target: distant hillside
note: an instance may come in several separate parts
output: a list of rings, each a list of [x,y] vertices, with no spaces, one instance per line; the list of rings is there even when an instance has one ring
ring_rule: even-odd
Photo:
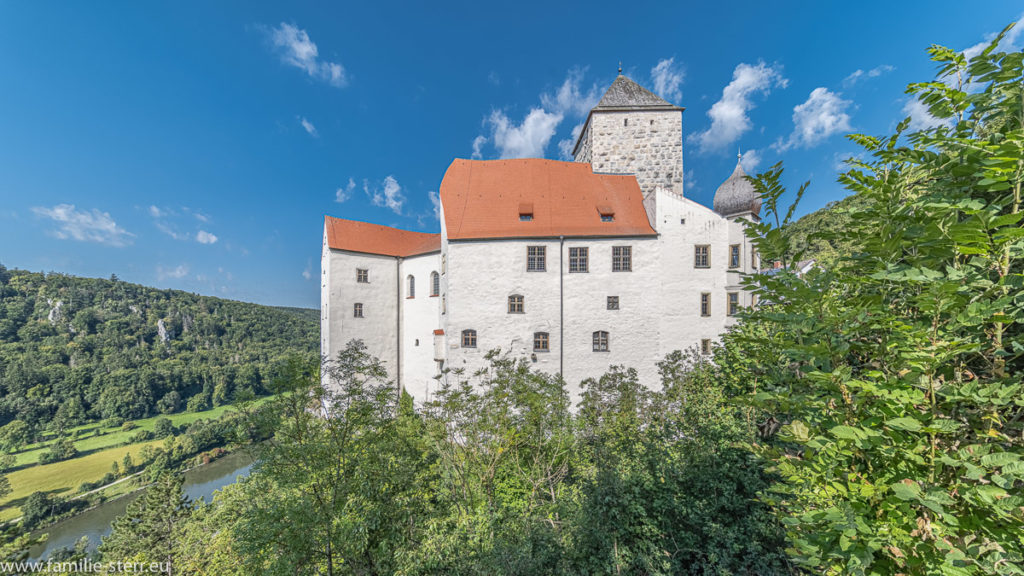
[[[292,307],[273,307],[277,309],[296,316],[302,319],[319,324],[320,320],[320,310],[316,309]]]
[[[795,250],[804,252],[802,259],[816,259],[820,265],[827,266],[842,254],[849,254],[856,249],[850,239],[850,235],[845,233],[851,224],[851,214],[863,206],[864,200],[852,195],[837,201],[831,202],[823,208],[802,217],[790,225],[789,229],[795,237]]]
[[[241,393],[264,394],[278,366],[288,355],[316,355],[318,347],[317,310],[285,309],[221,299],[172,290],[161,290],[120,281],[8,270],[0,264],[0,428],[16,420],[26,423],[31,435],[46,429],[61,429],[87,421],[110,418],[130,419],[183,410],[197,410],[228,403]],[[24,424],[0,429],[0,446],[15,441],[4,436],[15,429],[24,438]]]

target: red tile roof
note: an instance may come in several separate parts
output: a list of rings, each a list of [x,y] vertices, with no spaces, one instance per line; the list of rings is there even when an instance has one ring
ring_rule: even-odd
[[[325,224],[328,246],[333,249],[381,255],[405,257],[439,251],[441,242],[440,235],[408,231],[374,224],[325,216]]]
[[[580,236],[633,236],[656,235],[648,220],[643,204],[641,191],[634,175],[593,174],[590,164],[539,159],[519,159],[484,161],[457,159],[449,166],[442,182],[440,191],[448,237],[453,240],[464,239]],[[520,216],[528,208],[533,219],[521,220]],[[613,216],[612,222],[602,222],[601,215]]]

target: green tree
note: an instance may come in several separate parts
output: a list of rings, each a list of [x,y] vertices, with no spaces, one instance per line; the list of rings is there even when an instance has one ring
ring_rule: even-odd
[[[184,477],[180,474],[164,473],[138,498],[128,505],[127,511],[113,522],[111,534],[104,538],[98,550],[105,562],[158,562],[170,567],[169,574],[180,573],[175,563],[175,550],[179,543],[181,531],[192,514],[193,506],[183,492]]]
[[[940,79],[909,87],[945,125],[906,135],[907,120],[889,137],[850,136],[871,156],[840,177],[861,204],[844,232],[859,249],[825,270],[800,278],[786,271],[752,279],[765,305],[745,315],[743,327],[726,337],[726,344],[757,360],[745,376],[757,385],[752,397],[765,416],[761,430],[770,436],[776,422],[784,424],[778,436],[759,446],[782,478],[767,496],[783,517],[795,562],[815,574],[1019,574],[1024,572],[1024,511],[1021,488],[1024,483],[1024,402],[1021,322],[1024,318],[1024,230],[1021,226],[1021,187],[1024,175],[1024,96],[1021,52],[1005,53],[996,49],[1002,35],[974,58],[935,45],[929,52],[940,67]],[[795,242],[771,221],[778,213],[781,169],[775,168],[753,180],[765,199],[766,223],[752,226],[758,251],[767,259],[792,259]]]

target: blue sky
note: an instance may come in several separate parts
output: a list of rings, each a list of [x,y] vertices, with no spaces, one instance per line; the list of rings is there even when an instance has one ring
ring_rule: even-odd
[[[438,230],[433,202],[445,170],[454,157],[561,156],[587,112],[615,77],[620,60],[625,74],[684,108],[686,195],[706,205],[734,166],[737,149],[745,150],[749,170],[763,169],[783,159],[790,188],[811,179],[801,215],[846,194],[834,181],[842,160],[857,151],[843,133],[885,134],[908,114],[921,124],[930,121],[903,93],[907,83],[932,79],[935,67],[924,51],[932,42],[967,50],[1023,15],[1021,2],[838,2],[544,3],[135,2],[0,2],[0,263],[15,268],[103,277],[113,274],[132,282],[268,304],[316,307],[323,214],[425,231]],[[1019,50],[1024,34],[1010,43]]]

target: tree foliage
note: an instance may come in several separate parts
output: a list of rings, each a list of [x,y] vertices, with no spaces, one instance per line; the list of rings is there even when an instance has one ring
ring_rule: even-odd
[[[90,421],[119,418],[129,420],[187,409],[199,410],[264,393],[284,359],[295,354],[315,355],[318,324],[296,311],[231,301],[170,290],[159,290],[113,280],[79,278],[60,274],[42,274],[4,268],[0,278],[0,449],[18,450],[47,430],[58,432]]]
[[[769,436],[779,421],[781,433],[761,445],[761,453],[773,460],[780,480],[768,494],[787,528],[793,558],[813,574],[1019,574],[1024,572],[1024,440],[1024,341],[1020,332],[1024,314],[1024,230],[1021,226],[1021,187],[1024,177],[1024,96],[1021,53],[998,52],[999,38],[973,59],[938,45],[929,51],[940,67],[939,79],[909,87],[945,125],[907,135],[905,120],[890,137],[850,136],[871,157],[841,175],[841,182],[855,194],[858,208],[842,231],[858,249],[837,259],[832,266],[801,278],[786,271],[750,280],[766,305],[747,314],[740,329],[726,338],[726,346],[756,361],[736,377],[766,415],[761,427]],[[786,229],[764,225],[752,228],[759,253],[770,259],[791,259],[795,242]],[[777,190],[781,169],[773,169],[754,180],[760,190]],[[769,217],[781,209],[766,201]]]

